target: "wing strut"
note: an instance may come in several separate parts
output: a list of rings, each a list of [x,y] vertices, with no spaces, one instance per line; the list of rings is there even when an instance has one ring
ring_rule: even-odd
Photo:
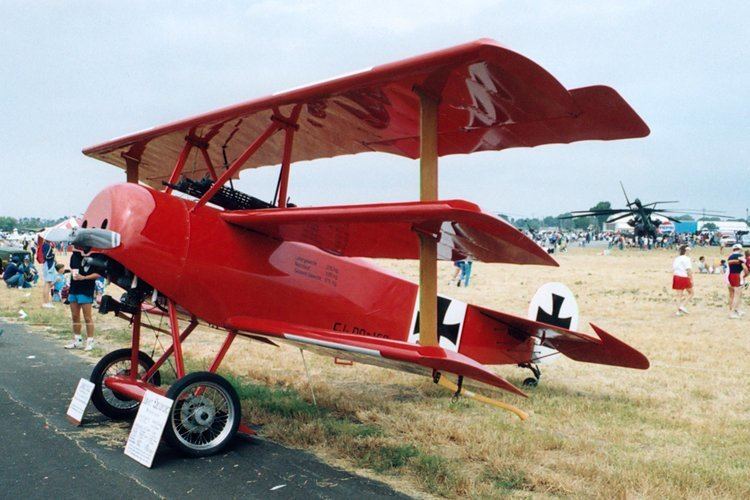
[[[278,207],[282,208],[286,207],[288,185],[294,134],[299,128],[297,122],[301,109],[301,105],[297,104],[294,108],[290,117],[285,125],[285,135],[283,153],[278,188],[278,192],[273,194],[278,196]]]
[[[219,190],[246,162],[272,135],[283,127],[274,120],[257,139],[240,154],[221,176],[212,186],[200,199],[192,209],[192,211],[195,211],[207,203]]]
[[[422,346],[438,346],[437,337],[437,245],[439,235],[420,233],[419,303],[420,307],[419,314],[420,334],[419,341]],[[420,99],[420,201],[436,201],[438,197],[438,148],[437,125],[439,100],[416,88],[415,90]]]

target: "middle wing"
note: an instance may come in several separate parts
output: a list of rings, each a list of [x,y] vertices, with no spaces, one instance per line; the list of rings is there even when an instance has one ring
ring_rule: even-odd
[[[423,346],[400,341],[354,335],[280,322],[247,317],[232,317],[225,324],[228,329],[236,330],[269,336],[322,354],[403,371],[430,375],[433,371],[446,372],[466,377],[525,397],[526,395],[508,381],[467,356],[435,346]]]
[[[510,224],[499,218],[481,211],[477,205],[461,200],[432,201],[303,208],[269,209],[222,212],[221,217],[228,222],[281,240],[307,243],[339,256],[406,259],[419,259],[419,233],[434,235],[438,238],[438,259],[443,260],[459,260],[467,258],[478,261],[500,263],[533,264],[558,266],[555,260],[542,248]]]

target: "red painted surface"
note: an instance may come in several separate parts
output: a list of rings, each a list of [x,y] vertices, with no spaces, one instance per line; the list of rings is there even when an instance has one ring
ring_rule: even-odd
[[[128,376],[120,375],[115,375],[104,379],[104,384],[113,391],[130,399],[138,401],[142,401],[146,391],[154,392],[163,396],[166,394],[166,388],[160,387],[138,380],[131,380]]]
[[[320,340],[324,338],[347,345],[380,350],[381,358],[373,363],[404,369],[408,364],[460,374],[515,392],[480,364],[516,364],[530,361],[532,344],[530,337],[546,327],[558,331],[560,352],[585,361],[643,368],[644,357],[631,348],[600,334],[601,340],[470,305],[466,309],[458,346],[428,349],[410,343],[417,297],[417,285],[383,271],[363,259],[336,256],[307,244],[281,240],[267,227],[282,227],[301,213],[288,208],[289,219],[274,209],[267,210],[271,217],[262,221],[267,234],[226,222],[230,214],[208,206],[193,210],[196,203],[142,186],[122,184],[107,188],[94,199],[85,215],[88,227],[99,227],[106,217],[110,229],[121,233],[121,247],[103,252],[117,260],[191,314],[208,323],[225,328],[242,330],[282,339],[285,332]],[[353,210],[354,216],[329,215],[328,208],[321,209],[322,220],[359,220],[374,217],[370,223],[401,217],[387,206],[383,212]],[[418,204],[407,204],[405,218],[418,225],[421,220],[431,220],[436,214]],[[469,203],[457,201],[436,208],[443,216],[460,205],[474,216]],[[389,233],[384,232],[378,236],[386,239]],[[176,309],[170,308],[171,316],[176,316]],[[498,242],[498,253],[505,243]]]
[[[279,195],[285,199],[291,162],[378,150],[416,159],[419,151],[419,100],[415,88],[438,99],[438,154],[444,155],[589,140],[608,140],[646,136],[650,129],[612,88],[598,86],[567,90],[550,74],[530,60],[489,40],[480,40],[215,111],[88,148],[84,153],[121,167],[137,164],[143,183],[160,188],[162,179],[176,180],[192,145],[201,149],[207,174],[217,178],[212,166],[224,164],[223,147],[232,163],[197,203],[137,184],[115,185],[99,193],[84,215],[89,228],[97,228],[107,219],[107,229],[121,233],[121,246],[104,252],[169,299],[169,314],[179,375],[183,373],[178,313],[231,331],[211,368],[218,367],[237,331],[244,337],[282,341],[334,356],[419,373],[452,372],[519,394],[523,393],[482,365],[530,363],[535,337],[575,360],[636,368],[649,367],[645,356],[596,327],[593,337],[441,297],[438,301],[438,347],[418,346],[417,286],[381,270],[360,257],[417,258],[419,233],[437,237],[442,259],[472,258],[479,261],[556,265],[553,259],[518,230],[462,200],[287,209],[282,198],[279,209],[225,212],[205,204],[240,169],[283,163]],[[147,385],[111,376],[105,384],[138,400]]]
[[[280,240],[306,243],[340,256],[404,259],[419,259],[419,233],[438,235],[438,260],[460,260],[466,258],[486,262],[547,265],[558,266],[555,260],[543,249],[510,224],[492,215],[483,213],[477,205],[461,200],[447,200],[432,202],[414,202],[303,208],[233,211],[220,214],[224,220]]]
[[[227,157],[231,160],[238,157],[269,123],[273,115],[291,116],[296,107],[300,107],[291,162],[373,151],[386,152],[416,159],[419,153],[419,100],[413,89],[417,87],[439,99],[438,151],[440,156],[586,140],[609,140],[647,136],[650,130],[619,94],[607,86],[594,86],[568,90],[549,73],[532,61],[492,40],[483,39],[477,41],[383,65],[345,76],[264,97],[113,140],[84,150],[85,154],[124,168],[128,159],[140,163],[142,181],[160,189],[162,180],[167,180],[188,136],[208,145],[207,152],[214,166],[223,164],[222,146],[226,145]],[[284,134],[275,134],[242,168],[280,164],[284,148]]]

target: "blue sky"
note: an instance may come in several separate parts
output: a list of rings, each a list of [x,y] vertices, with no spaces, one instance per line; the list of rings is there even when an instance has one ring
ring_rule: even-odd
[[[568,88],[604,83],[617,89],[649,125],[653,133],[646,139],[609,142],[590,142],[441,158],[440,196],[472,200],[486,208],[519,216],[538,216],[591,207],[598,200],[623,201],[618,181],[644,200],[678,199],[682,207],[724,210],[743,217],[750,204],[750,182],[748,125],[750,118],[750,2],[629,1],[625,2],[413,1],[281,2],[28,1],[0,0],[4,19],[0,23],[0,173],[3,177],[0,215],[53,217],[83,212],[91,198],[103,187],[124,179],[123,171],[81,155],[82,148],[120,135],[331,76],[484,37],[493,38],[542,65]],[[299,206],[416,199],[419,175],[414,161],[372,153],[294,165],[289,193]],[[262,198],[270,198],[277,170],[267,168],[244,172],[237,186]]]

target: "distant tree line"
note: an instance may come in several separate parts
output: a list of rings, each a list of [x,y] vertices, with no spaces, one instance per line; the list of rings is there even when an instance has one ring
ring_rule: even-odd
[[[23,217],[18,219],[6,216],[0,216],[0,231],[7,232],[11,231],[16,227],[20,232],[29,231],[34,231],[57,224],[67,219],[69,217],[61,217],[57,219],[51,219],[32,217]]]

